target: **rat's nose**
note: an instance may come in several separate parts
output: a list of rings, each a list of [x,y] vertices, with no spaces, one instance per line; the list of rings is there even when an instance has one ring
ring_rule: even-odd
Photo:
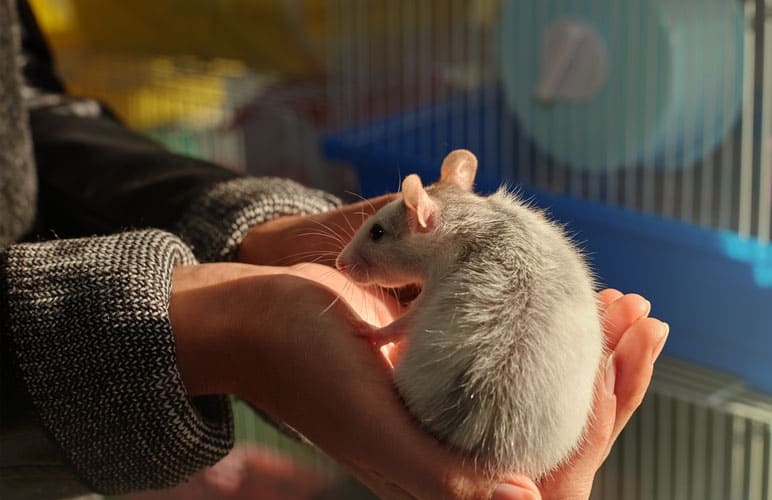
[[[342,272],[346,272],[347,268],[346,264],[344,263],[340,257],[339,256],[336,260],[335,265],[338,270]]]

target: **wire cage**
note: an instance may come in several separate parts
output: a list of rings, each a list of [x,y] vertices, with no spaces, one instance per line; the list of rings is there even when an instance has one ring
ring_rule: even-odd
[[[651,298],[655,314],[671,324],[671,333],[650,390],[597,477],[592,499],[772,499],[772,244],[772,2],[761,0],[627,0],[480,0],[371,1],[337,0],[328,3],[328,99],[332,125],[323,145],[329,159],[354,165],[365,197],[396,190],[402,177],[417,171],[428,184],[437,178],[442,157],[455,148],[471,149],[479,158],[477,189],[484,193],[508,184],[564,222],[589,255],[602,283]]]
[[[396,189],[401,175],[417,171],[429,182],[436,177],[442,156],[454,148],[470,149],[479,157],[478,189],[489,192],[503,183],[513,184],[569,227],[588,252],[603,283],[652,297],[656,313],[673,326],[665,352],[739,375],[756,388],[772,394],[772,247],[769,242],[772,225],[772,10],[768,1],[704,0],[663,1],[655,0],[588,0],[364,2],[337,0],[328,4],[330,32],[328,100],[335,127],[324,145],[329,158],[355,164],[365,196]]]
[[[329,97],[339,129],[361,124],[358,140],[404,151],[405,156],[433,158],[447,150],[448,145],[466,144],[485,156],[484,170],[489,177],[506,177],[549,191],[621,206],[706,227],[730,230],[770,242],[770,170],[772,151],[768,91],[770,66],[762,64],[770,42],[763,27],[769,24],[769,2],[748,2],[692,0],[677,3],[636,0],[622,4],[603,0],[524,2],[466,2],[462,0],[378,3],[340,0],[330,3],[330,29],[337,34],[328,56],[331,76]],[[399,144],[389,142],[413,132]]]
[[[626,426],[596,478],[591,500],[698,500],[742,499],[768,500],[772,494],[772,453],[770,449],[770,435],[772,431],[772,399],[747,390],[741,380],[669,358],[659,361],[651,387],[642,404]]]

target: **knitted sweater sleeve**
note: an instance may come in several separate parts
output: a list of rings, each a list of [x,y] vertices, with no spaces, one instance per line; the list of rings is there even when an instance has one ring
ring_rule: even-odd
[[[226,261],[233,260],[240,244],[247,232],[255,226],[281,216],[322,212],[340,206],[340,200],[334,196],[319,190],[308,188],[288,179],[250,177],[252,178],[240,178],[218,183],[201,193],[181,216],[175,230],[192,249],[199,261]]]
[[[179,483],[200,468],[210,465],[226,454],[232,445],[232,421],[228,401],[223,397],[189,398],[176,367],[175,346],[167,310],[171,287],[171,275],[174,265],[196,262],[192,253],[176,236],[160,230],[144,230],[107,236],[12,245],[0,252],[0,289],[3,313],[0,317],[0,333],[12,346],[16,364],[43,425],[81,479],[99,493],[117,494],[134,490],[165,487]]]

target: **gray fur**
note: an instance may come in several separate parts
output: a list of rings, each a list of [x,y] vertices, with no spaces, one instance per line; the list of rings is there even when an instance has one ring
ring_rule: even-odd
[[[430,186],[429,194],[439,207],[439,223],[429,233],[411,232],[404,203],[398,199],[371,217],[340,256],[355,279],[394,287],[411,281],[420,284],[423,292],[400,321],[407,325],[402,354],[395,367],[396,386],[412,414],[435,436],[452,447],[466,451],[477,464],[492,472],[518,471],[538,479],[560,465],[579,444],[591,411],[594,381],[603,352],[603,340],[592,276],[581,254],[559,226],[541,216],[504,188],[487,198],[446,186]],[[368,233],[375,222],[385,226],[387,232],[379,241],[370,241]]]

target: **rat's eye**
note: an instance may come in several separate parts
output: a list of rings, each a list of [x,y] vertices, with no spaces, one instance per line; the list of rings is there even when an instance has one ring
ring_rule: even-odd
[[[385,231],[381,225],[376,223],[377,224],[374,224],[370,230],[370,238],[372,241],[376,241],[380,239],[385,233]]]

